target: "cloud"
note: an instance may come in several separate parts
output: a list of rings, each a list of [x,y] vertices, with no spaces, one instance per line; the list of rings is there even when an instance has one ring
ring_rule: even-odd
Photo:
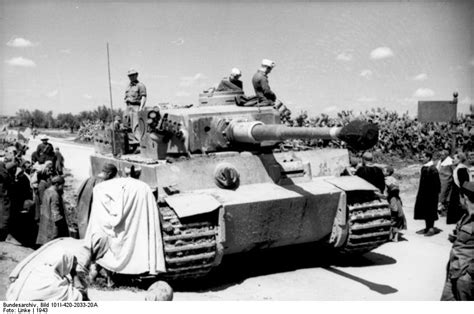
[[[474,66],[474,58],[472,58],[469,63],[471,66]]]
[[[7,42],[7,46],[18,48],[23,48],[36,46],[37,45],[28,40],[20,37],[16,37],[18,38],[13,38]]]
[[[395,56],[394,55],[393,51],[390,48],[386,47],[379,47],[371,51],[370,56],[371,59],[382,59],[387,58]]]
[[[151,79],[164,79],[170,77],[167,75],[153,74],[148,77]]]
[[[458,102],[461,104],[468,104],[468,105],[472,104],[472,99],[469,97],[467,96]]]
[[[364,77],[368,79],[369,78],[373,75],[373,72],[371,70],[365,69],[361,71],[360,76]]]
[[[338,106],[337,106],[333,105],[335,106],[330,106],[323,109],[322,111],[326,113],[334,112],[338,110],[339,109]]]
[[[58,90],[55,90],[51,91],[47,93],[46,94],[47,97],[49,98],[53,98],[57,96],[59,92]]]
[[[427,79],[428,76],[426,75],[428,74],[422,73],[419,74],[413,77],[413,80],[419,81],[423,81]]]
[[[35,67],[36,65],[34,61],[30,59],[24,58],[20,56],[21,57],[17,57],[7,60],[6,59],[6,63],[13,66],[28,67]]]
[[[175,40],[171,42],[171,43],[179,46],[184,44],[184,39],[180,38],[179,38]]]
[[[191,94],[187,92],[183,91],[178,91],[175,95],[178,97],[186,97],[191,96]]]
[[[111,79],[111,85],[116,86],[121,86],[125,88],[127,84],[127,81],[123,79],[121,80],[115,80]]]
[[[180,86],[184,87],[188,87],[192,86],[206,78],[202,73],[198,73],[193,76],[188,76],[182,77],[180,78],[181,82],[180,81]]]
[[[431,97],[435,95],[434,91],[428,88],[418,88],[415,92],[413,96],[414,97],[420,98]]]
[[[348,62],[352,60],[353,59],[353,55],[349,52],[342,52],[337,55],[336,60],[345,61],[343,62]]]
[[[70,49],[60,49],[59,52],[63,54],[71,54],[72,52],[72,50]]]
[[[377,99],[375,97],[371,97],[364,96],[360,97],[356,100],[359,102],[375,102]]]
[[[88,94],[84,94],[83,97],[84,98],[88,100],[92,99],[93,97],[92,96]]]

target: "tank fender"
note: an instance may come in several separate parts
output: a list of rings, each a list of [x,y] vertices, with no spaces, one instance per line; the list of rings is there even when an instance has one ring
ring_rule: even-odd
[[[329,241],[334,247],[339,247],[343,246],[347,239],[349,232],[349,228],[347,204],[347,192],[359,190],[370,191],[375,191],[377,188],[363,179],[357,176],[341,176],[339,177],[332,177],[325,179],[325,181],[335,186],[343,191],[340,198],[337,211]]]
[[[353,191],[379,191],[375,186],[361,178],[357,176],[342,176],[338,177],[329,177],[324,180],[329,183],[346,192]]]
[[[176,194],[169,196],[165,198],[166,203],[174,210],[176,214],[179,218],[183,218],[197,215],[211,212],[217,209],[223,205],[212,196],[207,194],[187,193],[182,194]]]

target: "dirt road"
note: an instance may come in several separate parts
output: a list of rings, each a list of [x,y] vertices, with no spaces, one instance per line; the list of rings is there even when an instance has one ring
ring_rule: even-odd
[[[306,245],[224,257],[222,265],[207,280],[183,287],[175,286],[175,300],[406,300],[439,300],[443,285],[446,265],[451,245],[447,239],[448,233],[453,229],[452,225],[447,226],[443,217],[435,224],[442,232],[432,237],[419,236],[414,232],[424,227],[424,221],[413,221],[413,207],[417,184],[416,174],[419,170],[419,166],[412,166],[402,169],[403,173],[411,174],[412,178],[402,182],[402,197],[409,228],[400,242],[387,244],[359,258],[351,259],[336,259],[323,250],[313,245]],[[92,147],[52,139],[52,145],[60,147],[66,161],[66,167],[71,169],[76,185],[89,175],[89,157],[93,152]],[[91,288],[90,297],[94,300],[144,300],[143,290],[127,289],[100,290]],[[37,141],[31,141],[31,147],[36,147]]]

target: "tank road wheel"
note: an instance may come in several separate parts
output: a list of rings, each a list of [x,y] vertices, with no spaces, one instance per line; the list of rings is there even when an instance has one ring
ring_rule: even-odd
[[[180,219],[172,209],[166,203],[160,203],[159,207],[161,219],[166,272],[163,277],[168,280],[186,279],[202,277],[208,274],[214,266],[219,265],[222,255],[222,250],[217,241],[218,233],[218,212],[213,212]]]
[[[391,227],[391,213],[388,202],[377,197],[374,193],[370,192],[354,191],[356,192],[348,192],[347,199],[347,219],[348,225],[347,240],[342,246],[338,248],[341,253],[348,254],[363,254],[372,250],[380,246],[385,243],[390,241]]]

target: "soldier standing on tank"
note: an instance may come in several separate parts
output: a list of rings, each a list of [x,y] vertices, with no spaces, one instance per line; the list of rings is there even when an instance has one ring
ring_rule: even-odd
[[[260,68],[252,78],[252,82],[256,95],[258,99],[258,106],[267,106],[274,105],[277,99],[275,93],[271,89],[269,85],[268,79],[268,75],[272,70],[275,66],[275,62],[267,59],[263,59]]]
[[[124,100],[126,104],[126,120],[125,122],[128,128],[132,128],[132,133],[138,125],[138,121],[137,112],[145,107],[147,96],[146,88],[143,83],[138,81],[138,73],[135,69],[131,69],[128,71],[128,75],[130,82],[126,89],[125,94]]]
[[[441,299],[443,301],[474,301],[474,182],[466,182],[462,187],[465,197],[467,211],[459,221],[454,231],[454,235],[450,235],[449,239],[453,244],[450,254],[449,261],[447,267],[447,276]]]

